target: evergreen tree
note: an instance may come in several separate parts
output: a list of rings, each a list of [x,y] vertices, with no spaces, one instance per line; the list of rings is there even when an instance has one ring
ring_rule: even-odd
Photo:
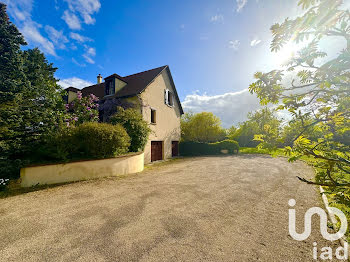
[[[26,44],[25,40],[16,27],[9,20],[6,10],[6,5],[0,3],[0,178],[13,178],[19,176],[19,169],[30,162],[31,157],[35,154],[35,149],[43,136],[48,134],[56,127],[64,108],[60,90],[54,75],[56,69],[46,59],[44,55],[37,49],[22,51],[21,46]]]
[[[0,171],[1,177],[7,177],[9,173],[13,172],[13,168],[17,163],[19,161],[13,161],[11,166],[9,166],[8,159],[10,152],[17,144],[18,129],[20,124],[20,119],[18,119],[19,106],[22,99],[20,91],[26,83],[25,82],[25,76],[23,70],[23,60],[22,53],[20,49],[21,45],[27,45],[23,37],[17,29],[16,26],[11,23],[6,12],[6,5],[0,3]]]

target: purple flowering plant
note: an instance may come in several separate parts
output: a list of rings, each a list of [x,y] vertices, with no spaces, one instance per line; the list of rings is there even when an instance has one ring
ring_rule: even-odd
[[[98,109],[99,103],[98,105],[99,98],[92,94],[88,95],[90,96],[83,97],[81,92],[79,90],[77,93],[77,98],[73,101],[65,105],[66,111],[66,116],[64,121],[68,127],[75,126],[81,124],[85,122],[98,122],[98,115],[99,117]]]

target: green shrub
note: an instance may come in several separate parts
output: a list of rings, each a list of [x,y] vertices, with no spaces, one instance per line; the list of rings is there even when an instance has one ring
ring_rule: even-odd
[[[92,158],[102,158],[111,157],[127,153],[130,145],[130,138],[125,129],[120,125],[113,125],[105,123],[100,123],[88,122],[80,125],[73,129],[71,135],[71,141],[73,156],[71,157]]]
[[[127,153],[130,145],[130,138],[124,128],[120,125],[114,125],[105,123],[87,122],[75,127],[62,129],[58,132],[46,137],[45,141],[42,146],[38,148],[31,162],[34,163],[44,163],[65,162],[73,160],[86,159],[95,159],[112,157]]]
[[[181,142],[180,145],[180,155],[185,156],[191,156],[210,155],[214,155],[225,154],[221,151],[223,150],[227,150],[228,154],[231,154],[238,153],[239,149],[239,146],[238,142],[231,140],[225,140],[220,142],[212,143],[204,143],[188,141],[189,142]]]
[[[215,148],[215,150],[217,150],[220,155],[222,149],[223,150],[228,150],[229,155],[230,154],[233,154],[237,152],[238,154],[239,149],[239,145],[237,141],[231,140],[225,140],[218,142],[209,144],[210,146]]]
[[[38,164],[45,163],[65,161],[68,161],[71,156],[73,155],[75,146],[72,142],[72,132],[74,128],[67,128],[63,127],[56,132],[50,133],[43,137],[42,144],[38,146],[33,155],[31,161],[33,164],[40,163]]]
[[[121,107],[117,107],[117,113],[110,118],[110,122],[113,124],[120,124],[124,127],[131,139],[131,142],[129,150],[133,152],[143,151],[148,141],[148,138],[151,131],[147,122],[143,119],[141,114],[135,109],[131,108],[125,110]]]

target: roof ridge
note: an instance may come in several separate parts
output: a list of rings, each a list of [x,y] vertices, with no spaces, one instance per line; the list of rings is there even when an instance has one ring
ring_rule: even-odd
[[[118,74],[114,73],[113,74],[106,77],[103,79],[108,79],[114,77],[115,77],[123,81],[123,77]]]
[[[122,77],[124,78],[128,77],[133,76],[144,73],[155,70],[162,68],[165,68],[169,66],[167,65],[163,65],[165,66],[162,66],[155,68],[144,71],[129,75]]]

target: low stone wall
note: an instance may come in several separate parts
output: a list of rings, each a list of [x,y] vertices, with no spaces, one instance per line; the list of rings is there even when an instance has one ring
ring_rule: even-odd
[[[57,164],[37,166],[22,168],[21,171],[21,187],[28,187],[39,184],[41,185],[48,184],[52,184],[77,181],[112,176],[136,173],[143,171],[144,167],[144,153],[137,153],[106,159],[74,162],[63,164]]]

